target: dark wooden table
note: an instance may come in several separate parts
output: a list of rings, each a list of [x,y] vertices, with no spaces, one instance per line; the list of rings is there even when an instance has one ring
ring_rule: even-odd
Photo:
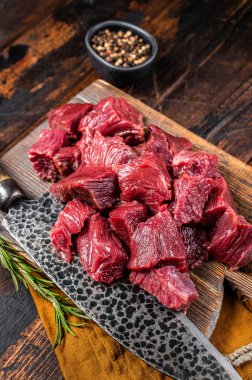
[[[89,27],[97,22],[108,19],[122,19],[140,25],[156,36],[159,44],[159,53],[154,70],[151,75],[138,84],[130,84],[123,89],[245,162],[252,164],[252,31],[252,1],[225,0],[187,1],[170,0],[148,1],[99,0],[89,1],[38,0],[8,1],[0,0],[0,149],[2,154],[36,126],[51,108],[69,99],[83,88],[99,77],[90,64],[83,46],[84,35]],[[0,269],[0,379],[63,379],[59,367],[28,291],[21,287],[17,295],[7,272]]]

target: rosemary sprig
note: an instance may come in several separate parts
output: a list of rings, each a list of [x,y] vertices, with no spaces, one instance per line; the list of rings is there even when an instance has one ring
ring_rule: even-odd
[[[76,334],[72,331],[71,327],[74,326],[76,327],[83,326],[86,322],[76,324],[69,321],[68,316],[73,315],[85,321],[89,319],[81,310],[72,304],[68,297],[63,297],[55,292],[55,286],[53,282],[45,278],[43,273],[41,270],[37,269],[27,262],[23,257],[19,255],[20,249],[15,244],[0,236],[0,265],[9,271],[17,292],[19,287],[19,282],[23,283],[27,289],[29,284],[36,291],[45,299],[53,304],[56,327],[55,340],[54,338],[53,349],[56,345],[60,346],[65,333],[69,333],[75,336]]]

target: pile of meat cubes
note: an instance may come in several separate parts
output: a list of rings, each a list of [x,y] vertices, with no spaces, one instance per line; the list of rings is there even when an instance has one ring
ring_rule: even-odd
[[[51,242],[63,259],[70,263],[74,254],[78,254],[85,271],[96,281],[108,283],[128,275],[131,282],[138,285],[157,298],[161,303],[170,308],[185,311],[198,296],[196,289],[189,276],[189,270],[198,266],[210,257],[227,264],[236,269],[249,263],[252,256],[252,227],[242,216],[238,215],[234,202],[224,179],[218,171],[218,160],[215,155],[193,150],[190,142],[184,138],[172,136],[154,125],[148,127],[144,125],[143,116],[126,101],[121,98],[108,97],[97,104],[67,104],[53,110],[49,114],[50,129],[41,132],[39,139],[29,150],[29,157],[37,174],[44,180],[53,181],[50,190],[56,199],[66,204],[51,231]]]

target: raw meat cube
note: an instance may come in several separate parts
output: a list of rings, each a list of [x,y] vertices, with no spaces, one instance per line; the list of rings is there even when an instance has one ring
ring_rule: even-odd
[[[36,143],[32,145],[32,146],[28,152],[28,156],[38,176],[45,180],[52,181],[56,181],[58,175],[58,171],[54,163],[53,158],[60,148],[69,145],[69,143],[66,132],[63,130],[43,130],[40,134],[38,139]]]
[[[209,195],[213,188],[214,184],[214,180],[210,178],[206,178],[202,176],[191,176],[187,174],[183,174],[179,179],[174,180],[174,187],[175,199],[172,209],[174,214],[174,218],[178,225],[187,224],[191,222],[197,223],[201,221],[204,207],[208,199]]]
[[[208,250],[212,257],[219,261],[230,265],[232,269],[238,269],[238,268],[246,265],[252,261],[252,225],[247,222],[244,217],[238,215],[235,210],[229,207],[223,214],[216,223],[208,246]]]
[[[225,180],[223,177],[220,177],[215,180],[214,188],[213,189],[209,196],[208,202],[207,202],[205,207],[203,217],[204,215],[204,224],[211,224],[226,210],[230,207],[236,211],[236,207],[232,196]]]
[[[172,165],[173,157],[182,150],[192,150],[192,144],[186,139],[181,137],[177,137],[173,136],[161,129],[154,125],[150,125],[149,130],[149,135],[147,141],[135,147],[135,150],[141,155],[152,153],[156,154],[164,161],[169,169]]]
[[[144,137],[144,131],[143,116],[130,104],[126,100],[122,98],[107,97],[98,103],[91,112],[81,119],[79,126],[79,131],[84,131],[87,127],[93,130],[99,130],[103,136],[108,136],[119,135],[125,137],[133,136],[136,141],[143,141]]]
[[[131,236],[134,231],[137,224],[142,221],[146,220],[148,216],[146,206],[136,201],[131,201],[133,202],[124,203],[120,205],[109,213],[109,220],[112,228],[116,233],[122,241],[129,245],[130,243]]]
[[[183,267],[187,270],[185,249],[183,241],[177,226],[170,213],[166,208],[165,204],[157,214],[150,218],[145,222],[140,222],[136,227],[131,239],[131,255],[128,266],[129,270],[140,270],[149,269],[157,266],[172,265],[180,266],[181,270]],[[181,262],[183,265],[181,268]]]
[[[172,165],[173,167],[173,172],[175,176],[180,176],[185,173],[186,173],[192,176],[198,176],[200,175],[206,177],[214,177],[212,178],[220,177],[218,170],[218,159],[216,155],[205,153],[207,152],[201,152],[185,151],[183,150],[174,156]]]
[[[169,148],[171,152],[175,155],[181,151],[183,150],[188,151],[192,150],[193,147],[191,142],[185,138],[181,137],[176,137],[166,132],[165,132],[167,143],[168,141]]]
[[[58,218],[56,222],[52,228],[50,233],[52,244],[55,248],[60,254],[64,260],[70,263],[75,252],[73,248],[72,236],[80,232],[85,222],[91,215],[95,213],[94,208],[75,199],[74,201],[69,201],[62,211],[59,214]]]
[[[135,147],[135,149],[138,153],[138,154],[142,156],[147,155],[151,153],[153,153],[159,157],[167,166],[168,168],[172,166],[171,165],[173,158],[173,153],[170,151],[166,136],[166,133],[156,126],[152,124],[149,128],[149,134],[147,142],[142,143]]]
[[[143,202],[148,205],[151,211],[155,212],[160,204],[166,200],[170,200],[172,196],[171,185],[171,178],[167,171],[165,164],[153,154],[152,154],[147,156],[137,158],[128,164],[119,166],[115,169],[118,175],[119,185],[122,193],[120,198],[124,201],[138,200]]]
[[[60,129],[65,130],[68,134],[72,136],[76,136],[78,126],[81,119],[83,117],[91,111],[94,105],[88,103],[82,104],[77,103],[73,104],[68,103],[70,104],[65,104],[57,108],[50,111],[48,116],[50,128],[53,129]]]
[[[85,155],[85,162],[90,165],[101,166],[111,168],[116,165],[124,164],[137,157],[136,153],[135,153],[131,147],[125,144],[120,136],[108,137],[107,138],[101,135],[100,131],[96,131],[92,142],[86,150]]]
[[[108,221],[97,213],[90,218],[88,230],[83,232],[78,236],[77,241],[78,252],[80,256],[80,260],[88,274],[96,281],[104,282],[109,284],[123,276],[128,263],[128,256],[124,249],[123,245],[113,232]]]
[[[206,231],[202,229],[188,226],[180,226],[180,233],[182,237],[185,246],[186,258],[187,264],[189,268],[194,268],[202,264],[202,262],[208,260],[208,253],[206,247],[208,240],[208,236]]]
[[[191,279],[190,278],[188,273],[181,273],[173,266],[167,266],[160,268],[156,268],[146,271],[139,272],[137,271],[131,272],[129,278],[132,283],[138,285],[149,293],[155,296],[161,304],[171,309],[177,310],[181,310],[185,312],[192,302],[199,298],[199,296]]]
[[[209,252],[222,252],[225,254],[237,236],[238,231],[239,215],[231,209],[226,210],[216,223],[211,239],[210,243],[208,247]]]
[[[59,173],[63,176],[67,176],[78,168],[81,162],[81,153],[78,147],[76,146],[70,146],[68,147],[62,147],[56,154],[53,158],[53,161]]]
[[[80,167],[77,170],[67,177],[52,185],[50,189],[51,193],[61,202],[66,202],[75,198],[93,204],[97,209],[102,210],[111,207],[117,199],[118,189],[117,176],[113,171],[102,167],[86,166],[82,163]]]

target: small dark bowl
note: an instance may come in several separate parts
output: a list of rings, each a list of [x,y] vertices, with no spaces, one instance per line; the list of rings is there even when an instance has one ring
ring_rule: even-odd
[[[87,50],[89,56],[93,65],[98,72],[102,75],[102,77],[110,82],[117,84],[126,84],[134,82],[137,80],[141,79],[149,73],[152,69],[154,60],[157,54],[158,48],[157,42],[155,38],[150,34],[144,30],[132,24],[125,22],[113,20],[99,23],[90,28],[86,34],[85,39],[85,43]],[[130,68],[117,67],[107,62],[92,48],[91,44],[91,40],[94,34],[101,30],[106,29],[115,30],[130,30],[135,33],[142,37],[144,41],[148,42],[151,46],[151,50],[150,57],[143,63]]]

